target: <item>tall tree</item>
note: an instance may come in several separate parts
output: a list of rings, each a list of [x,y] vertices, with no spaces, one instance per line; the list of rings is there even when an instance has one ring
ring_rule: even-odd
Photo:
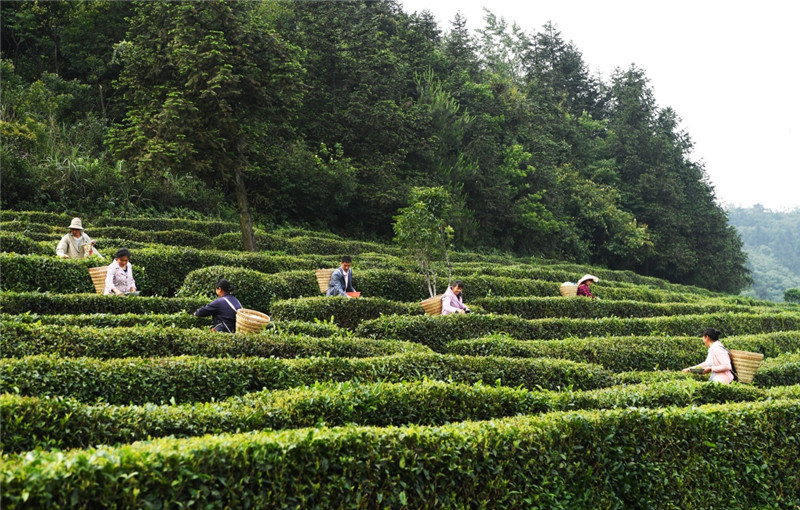
[[[167,174],[198,176],[210,185],[232,186],[235,192],[245,250],[255,250],[246,179],[247,172],[254,172],[255,155],[282,130],[302,92],[300,50],[282,40],[265,22],[256,2],[205,2],[147,3],[139,4],[126,41],[117,48],[124,62],[118,85],[123,91],[128,110],[122,123],[112,129],[109,139],[116,156],[131,162],[139,174],[158,179]]]

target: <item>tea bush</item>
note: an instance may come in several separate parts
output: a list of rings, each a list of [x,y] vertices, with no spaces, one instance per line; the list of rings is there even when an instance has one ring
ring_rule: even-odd
[[[29,292],[18,293],[14,292],[1,292],[0,297],[0,306],[4,313],[17,314],[29,312],[36,314],[93,314],[98,313],[141,314],[148,313],[169,314],[183,311],[192,313],[198,308],[208,303],[208,299],[196,297],[172,298],[137,296],[128,296],[122,297],[113,295],[91,294],[65,294]]]

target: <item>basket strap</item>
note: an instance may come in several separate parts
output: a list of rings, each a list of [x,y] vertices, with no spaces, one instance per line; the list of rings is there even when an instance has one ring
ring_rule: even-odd
[[[233,310],[236,314],[237,310],[232,303],[228,300],[224,298],[222,298]]]
[[[738,381],[739,379],[738,373],[736,369],[733,356],[728,349],[723,346],[725,345],[721,345],[726,352],[728,353],[731,364],[731,371],[734,376],[734,379]]]

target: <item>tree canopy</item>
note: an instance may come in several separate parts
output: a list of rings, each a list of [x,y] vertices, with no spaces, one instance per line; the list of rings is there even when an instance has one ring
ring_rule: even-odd
[[[178,209],[189,215],[240,216],[247,232],[250,217],[261,225],[295,222],[363,238],[391,239],[393,220],[414,187],[442,188],[451,197],[449,219],[457,248],[496,249],[622,268],[715,290],[738,291],[750,283],[742,241],[718,203],[702,165],[691,158],[692,142],[675,111],[658,105],[644,70],[633,66],[604,79],[592,75],[579,49],[550,23],[530,33],[487,12],[482,29],[471,33],[460,15],[443,30],[429,13],[406,14],[397,1],[298,2],[264,1],[155,2],[80,1],[51,3],[32,0],[2,3],[2,206],[88,213],[109,211],[133,213]]]

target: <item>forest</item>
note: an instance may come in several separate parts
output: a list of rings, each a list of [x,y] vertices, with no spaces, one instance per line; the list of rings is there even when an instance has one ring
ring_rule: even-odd
[[[789,289],[800,289],[800,209],[785,211],[773,211],[757,205],[750,208],[732,208],[728,210],[730,220],[740,233],[748,256],[748,267],[752,272],[753,285],[744,292],[744,295],[781,302]]]
[[[227,2],[22,1],[2,3],[2,109],[2,209],[35,210],[82,215],[159,216],[240,221],[246,249],[254,225],[267,229],[288,223],[367,240],[391,241],[393,219],[416,187],[444,187],[452,198],[447,220],[458,248],[588,263],[737,294],[752,283],[741,238],[718,203],[702,164],[692,159],[692,140],[674,109],[659,105],[644,69],[632,65],[604,78],[592,74],[580,51],[551,23],[529,33],[487,12],[481,29],[470,33],[459,14],[440,24],[429,12],[407,13],[398,1],[286,2]]]

